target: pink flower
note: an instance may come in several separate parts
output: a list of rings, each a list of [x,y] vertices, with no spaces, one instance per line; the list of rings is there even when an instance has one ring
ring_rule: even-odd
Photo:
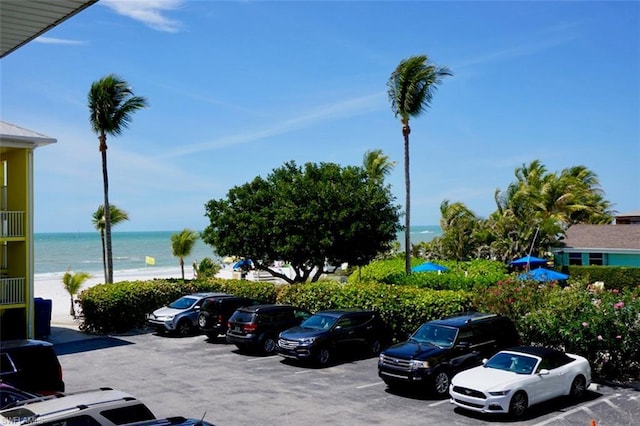
[[[584,327],[588,327],[588,323],[586,322],[582,322],[582,326]]]
[[[622,336],[621,335],[617,335],[616,338],[617,339],[622,339]]]
[[[604,338],[600,335],[598,335],[597,338],[598,341],[602,341],[603,339]]]
[[[614,304],[614,309],[619,309],[624,307],[625,306],[624,302],[620,301]]]

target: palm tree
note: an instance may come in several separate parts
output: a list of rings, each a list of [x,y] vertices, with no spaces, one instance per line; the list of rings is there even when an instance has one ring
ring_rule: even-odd
[[[105,284],[108,279],[107,272],[105,238],[105,220],[104,205],[100,205],[92,216],[92,223],[99,232],[101,237],[102,253],[103,266],[105,278]],[[114,226],[125,220],[129,220],[128,214],[123,210],[112,204],[110,207],[111,219],[111,225]]]
[[[185,279],[184,268],[184,258],[188,256],[191,252],[195,243],[199,237],[199,234],[195,231],[190,230],[185,228],[184,230],[171,236],[172,252],[173,256],[179,258],[180,262],[182,277],[183,281]]]
[[[110,74],[92,84],[88,97],[88,104],[90,112],[90,122],[93,130],[98,136],[100,153],[101,151],[104,195],[104,220],[107,266],[107,283],[113,283],[113,266],[111,236],[111,211],[108,194],[107,149],[107,134],[112,136],[121,134],[124,128],[127,128],[131,121],[133,113],[149,105],[145,98],[134,95],[127,82],[114,75]]]
[[[402,126],[402,131],[404,138],[405,204],[405,267],[407,275],[411,273],[410,219],[410,178],[409,155],[409,136],[410,132],[409,119],[420,115],[430,106],[435,88],[442,82],[443,77],[454,75],[447,67],[439,67],[431,63],[426,55],[419,55],[410,57],[401,61],[390,77],[387,83],[388,89],[388,94],[391,104],[391,108],[396,117],[400,115]]]
[[[384,179],[391,171],[396,164],[396,162],[390,160],[388,155],[383,154],[382,150],[378,149],[378,150],[367,151],[364,155],[363,160],[363,166],[369,177],[376,183],[382,183]]]
[[[77,294],[84,282],[92,276],[86,272],[80,272],[74,273],[69,270],[67,270],[63,276],[62,280],[65,290],[69,293],[70,297],[70,315],[75,318],[76,312],[74,307],[74,303],[73,296]]]

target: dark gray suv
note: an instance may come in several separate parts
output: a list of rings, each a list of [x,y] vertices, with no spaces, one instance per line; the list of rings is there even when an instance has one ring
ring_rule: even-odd
[[[262,354],[269,355],[275,353],[278,334],[287,329],[298,325],[312,314],[308,311],[285,304],[268,304],[238,308],[229,320],[226,335],[227,342],[235,344],[240,350],[258,349]]]
[[[500,350],[517,345],[521,342],[514,324],[509,318],[495,314],[471,312],[427,322],[418,328],[406,341],[392,346],[382,352],[379,357],[378,368],[379,377],[390,387],[411,386],[431,391],[439,397],[447,397],[451,377],[458,372],[481,364],[483,358],[489,358]]]

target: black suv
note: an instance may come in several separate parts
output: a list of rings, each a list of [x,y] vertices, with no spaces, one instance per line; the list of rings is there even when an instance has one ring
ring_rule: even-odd
[[[390,347],[380,354],[378,365],[378,374],[389,387],[412,385],[422,386],[433,392],[439,397],[447,396],[451,377],[458,372],[481,364],[483,358],[488,358],[500,350],[518,345],[520,338],[513,323],[509,318],[493,314],[471,312],[428,322],[419,327],[406,341]]]
[[[197,319],[199,328],[211,339],[215,339],[221,334],[225,334],[227,330],[228,321],[232,314],[239,308],[245,306],[256,305],[260,302],[250,298],[231,296],[221,296],[217,297],[212,297],[205,299],[200,308],[200,312]]]
[[[360,310],[329,310],[319,312],[313,315],[299,325],[284,331],[279,336],[277,350],[278,354],[286,358],[301,360],[313,360],[322,366],[327,365],[336,353],[364,347],[372,355],[378,354],[383,344],[387,344],[389,334],[387,328],[376,312]]]
[[[311,316],[310,312],[289,305],[277,304],[269,304],[243,307],[236,310],[229,320],[226,335],[227,342],[235,344],[240,350],[253,349],[258,349],[264,354],[268,355],[276,352],[276,341],[280,332],[298,325],[304,320]]]
[[[46,341],[34,340],[11,340],[7,341],[0,341],[0,381],[11,385],[21,390],[41,394],[48,394],[64,391],[65,385],[62,379],[62,369],[52,344]]]

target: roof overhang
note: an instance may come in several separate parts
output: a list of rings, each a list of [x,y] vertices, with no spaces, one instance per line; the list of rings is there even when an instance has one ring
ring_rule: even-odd
[[[41,146],[52,144],[57,142],[57,140],[48,136],[22,128],[6,122],[0,121],[0,154],[12,149],[34,149]]]
[[[1,0],[0,5],[0,59],[76,14],[98,1],[99,0]]]

